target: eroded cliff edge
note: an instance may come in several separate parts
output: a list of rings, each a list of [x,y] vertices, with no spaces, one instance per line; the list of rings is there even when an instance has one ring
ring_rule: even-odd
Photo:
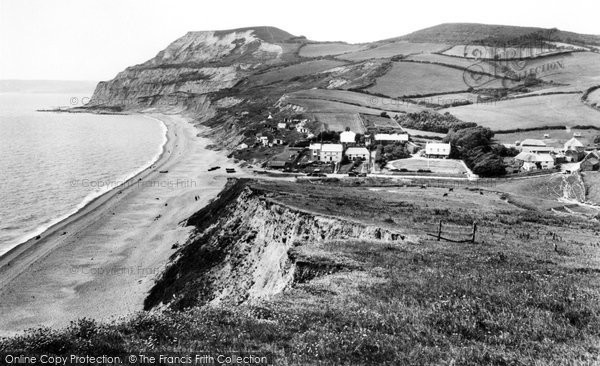
[[[247,180],[231,180],[219,197],[188,219],[186,224],[195,226],[195,231],[186,244],[171,257],[171,262],[146,299],[145,309],[166,305],[174,310],[208,304],[240,304],[250,300],[264,298],[281,292],[297,283],[301,283],[323,274],[355,268],[359,265],[346,259],[332,260],[318,255],[318,244],[324,242],[354,240],[385,242],[405,241],[405,235],[396,230],[312,212],[288,205],[274,198],[275,193],[261,183]]]

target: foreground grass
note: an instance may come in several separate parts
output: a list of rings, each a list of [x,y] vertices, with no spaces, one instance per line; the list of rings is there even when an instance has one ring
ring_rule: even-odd
[[[528,211],[510,206],[488,207],[498,197],[465,191],[456,192],[456,201],[440,199],[440,191],[427,189],[419,201],[409,187],[394,194],[357,189],[341,190],[337,187],[308,190],[279,186],[269,188],[276,198],[289,204],[304,205],[309,194],[312,210],[340,216],[357,204],[363,209],[352,218],[367,220],[376,211],[386,210],[376,219],[388,224],[420,229],[417,218],[436,220],[443,217],[457,224],[470,221],[474,215],[480,218],[484,240],[474,244],[446,243],[421,239],[417,242],[391,242],[349,241],[308,243],[295,247],[292,254],[307,263],[320,263],[319,267],[307,268],[304,276],[283,293],[267,299],[234,307],[193,307],[183,311],[142,312],[129,319],[109,324],[99,324],[90,320],[81,320],[62,330],[38,329],[0,342],[0,353],[110,354],[117,355],[145,352],[174,352],[189,353],[207,351],[215,354],[232,351],[268,354],[280,365],[584,365],[600,364],[600,284],[596,244],[585,240],[597,238],[594,223]],[[561,250],[551,250],[545,236],[524,234],[546,232],[550,229],[559,231],[562,236],[577,239],[576,243],[561,242]],[[482,199],[480,211],[472,211]],[[470,206],[456,207],[458,201]],[[387,198],[385,206],[378,198]],[[432,209],[432,200],[438,201]]]

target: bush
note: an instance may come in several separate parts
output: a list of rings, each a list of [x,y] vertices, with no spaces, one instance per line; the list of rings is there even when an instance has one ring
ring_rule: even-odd
[[[397,120],[403,127],[433,132],[446,133],[452,129],[457,130],[477,126],[476,123],[468,122],[464,122],[451,115],[450,113],[440,114],[436,112],[424,111],[417,113],[409,113],[404,115],[398,116]]]

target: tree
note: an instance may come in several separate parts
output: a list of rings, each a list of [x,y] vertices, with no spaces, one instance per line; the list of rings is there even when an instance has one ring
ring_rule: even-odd
[[[444,139],[444,142],[449,142],[452,146],[450,157],[464,160],[467,165],[472,169],[474,173],[485,177],[504,175],[506,166],[501,156],[502,148],[498,148],[497,145],[493,145],[492,139],[494,135],[490,129],[478,126],[459,130],[451,130]]]

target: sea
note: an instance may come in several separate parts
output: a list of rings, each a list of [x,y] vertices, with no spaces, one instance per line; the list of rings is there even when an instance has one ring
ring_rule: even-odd
[[[158,158],[166,141],[166,127],[159,120],[141,115],[103,115],[80,113],[40,112],[36,110],[73,105],[74,101],[88,100],[94,89],[51,90],[44,87],[37,89],[30,86],[24,90],[14,91],[0,90],[0,256],[21,243],[38,235],[54,224],[75,213],[96,197],[115,187],[154,163]]]

